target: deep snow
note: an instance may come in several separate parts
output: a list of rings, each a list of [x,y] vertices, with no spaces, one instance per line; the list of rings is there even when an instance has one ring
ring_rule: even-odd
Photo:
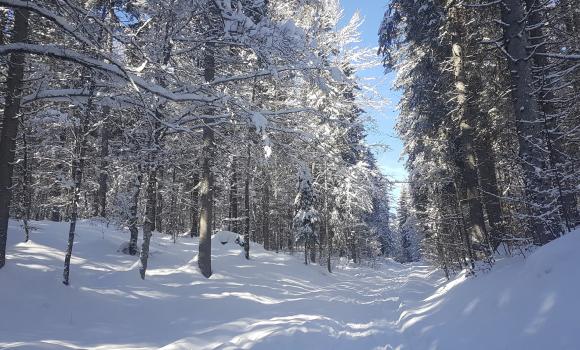
[[[174,246],[171,238],[156,233],[152,241],[150,266],[145,282],[139,278],[137,258],[124,255],[116,250],[128,239],[128,233],[97,223],[84,221],[79,224],[71,271],[71,287],[61,284],[62,268],[67,229],[67,223],[33,222],[36,229],[28,243],[22,243],[23,234],[19,222],[11,221],[7,264],[0,272],[0,349],[163,349],[167,350],[218,349],[441,349],[580,349],[580,231],[573,232],[541,248],[526,258],[519,257],[500,260],[491,272],[467,279],[462,275],[448,282],[439,271],[424,264],[402,265],[389,260],[382,261],[377,268],[342,266],[330,275],[321,266],[304,266],[300,257],[266,252],[258,244],[251,247],[252,260],[245,261],[238,245],[213,242],[213,275],[209,280],[202,277],[196,267],[197,241],[183,236]]]

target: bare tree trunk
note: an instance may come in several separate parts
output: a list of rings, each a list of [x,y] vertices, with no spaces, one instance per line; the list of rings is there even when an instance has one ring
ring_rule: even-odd
[[[316,245],[316,241],[313,239],[311,239],[310,242],[310,260],[312,263],[316,263],[316,251],[317,253]]]
[[[477,162],[474,148],[475,132],[475,114],[471,107],[472,102],[468,100],[468,93],[467,74],[465,70],[465,41],[467,37],[464,26],[465,20],[458,5],[451,1],[448,6],[451,23],[452,45],[452,60],[454,72],[456,105],[455,112],[455,118],[459,124],[459,145],[458,150],[459,154],[456,159],[456,163],[459,170],[460,206],[465,213],[467,238],[481,255],[487,256],[491,253],[487,251],[487,235],[478,185]]]
[[[130,255],[137,255],[138,230],[137,223],[138,209],[138,205],[143,175],[139,166],[138,173],[132,183],[132,200],[131,205],[129,209],[129,214],[130,216],[128,226],[129,226],[130,236],[128,251]]]
[[[101,136],[100,153],[99,176],[98,184],[99,186],[97,193],[98,201],[98,216],[105,218],[106,216],[106,205],[108,186],[108,163],[110,130],[106,122],[101,126],[100,132]],[[109,113],[108,108],[105,109],[108,110],[104,113]]]
[[[178,185],[176,182],[176,167],[174,166],[172,170],[172,178],[171,189],[169,214],[169,218],[166,229],[167,233],[171,234],[173,239],[173,243],[176,243],[177,239],[178,227],[178,219],[177,196],[177,189]]]
[[[202,172],[200,194],[200,229],[199,250],[198,263],[200,270],[205,277],[209,278],[212,274],[211,263],[211,240],[213,212],[213,175],[211,169],[211,159],[213,151],[214,133],[210,126],[204,126],[203,131],[203,153]],[[209,123],[209,120],[205,122]]]
[[[463,259],[468,261],[468,265],[472,268],[474,267],[474,255],[470,238],[466,229],[466,225],[464,215],[461,209],[460,198],[458,187],[455,182],[445,187],[444,191],[448,194],[449,199],[453,198],[458,212],[456,216],[459,216],[461,224],[456,226],[459,226],[461,240],[464,248],[465,249]],[[463,264],[465,261],[462,261]],[[453,189],[450,188],[453,187]]]
[[[199,175],[196,171],[193,175],[192,179],[193,187],[191,195],[191,218],[190,237],[197,237],[199,234],[199,185],[200,187],[199,180]]]
[[[18,131],[18,116],[20,112],[20,103],[23,85],[25,60],[25,55],[21,52],[13,52],[8,59],[8,70],[7,74],[4,111],[0,140],[0,269],[5,265],[5,258],[8,229],[9,214],[12,192],[12,181],[15,152],[15,142]],[[28,37],[28,24],[29,14],[27,10],[19,9],[14,12],[14,26],[12,42],[17,43],[25,42]]]
[[[24,210],[22,219],[23,221],[25,233],[25,242],[28,242],[30,237],[30,228],[29,223],[31,215],[32,197],[32,177],[29,159],[29,153],[27,135],[26,130],[23,130],[22,134],[23,152],[23,175],[22,173],[23,181],[23,194],[24,198],[23,202]]]
[[[349,247],[351,258],[353,259],[353,263],[357,263],[356,245],[355,238],[356,235],[355,234],[352,230],[354,229],[353,228],[349,228],[349,230],[351,230],[348,235]]]
[[[250,253],[250,176],[251,154],[251,147],[248,142],[247,150],[247,154],[246,175],[244,189],[244,209],[245,221],[244,244],[245,258],[249,260],[250,256],[249,251]]]
[[[320,232],[319,231],[318,249],[318,262],[321,267],[324,263],[323,258],[324,250],[324,246],[322,237]]]
[[[264,186],[262,196],[262,209],[263,213],[262,222],[262,232],[264,243],[264,247],[267,251],[271,249],[271,245],[270,224],[269,216],[270,206],[270,187],[269,180],[270,182],[269,176],[265,173]]]
[[[333,251],[332,244],[333,238],[329,229],[330,223],[330,218],[328,204],[328,194],[329,196],[328,187],[328,181],[327,177],[328,171],[328,167],[325,159],[324,178],[324,184],[325,202],[324,207],[325,207],[324,211],[325,221],[325,235],[327,246],[327,269],[329,273],[332,273],[331,263],[332,249]]]
[[[75,182],[70,208],[71,212],[67,248],[65,257],[63,277],[63,282],[65,285],[69,285],[70,264],[74,242],[78,212],[78,202],[80,198],[80,190],[82,182],[83,165],[84,161],[81,159],[85,156],[82,150],[80,153],[80,159],[73,160],[73,177]],[[79,153],[74,156],[79,158]],[[84,148],[84,144],[78,147]],[[84,141],[79,141],[80,143],[84,143]]]
[[[328,223],[326,228],[327,242],[327,268],[329,273],[332,273],[331,260],[331,258],[333,250],[333,236],[328,228]]]
[[[156,201],[154,226],[153,230],[161,233],[163,230],[163,207],[164,201],[162,192],[164,188],[164,168],[158,168],[157,173],[158,177],[156,195],[157,196]]]
[[[157,184],[157,170],[155,165],[150,165],[151,169],[149,170],[146,197],[146,201],[145,216],[143,226],[143,240],[140,257],[141,266],[140,267],[140,275],[142,279],[145,279],[146,271],[148,266],[148,262],[150,242],[155,223],[156,194]]]
[[[477,154],[478,162],[478,171],[482,193],[481,193],[490,228],[489,238],[492,249],[496,250],[502,240],[502,211],[497,182],[495,161],[492,152],[491,145],[487,136],[477,140],[475,149]]]
[[[89,98],[86,110],[82,113],[78,128],[75,132],[76,136],[72,163],[71,176],[74,182],[74,186],[71,201],[69,205],[70,211],[70,221],[67,247],[65,257],[63,276],[63,284],[69,285],[70,264],[76,230],[76,225],[78,217],[78,211],[83,174],[85,161],[87,136],[88,132],[88,125],[93,107],[93,99],[95,87],[94,77],[91,72],[87,78],[90,82],[89,93]]]
[[[213,209],[213,196],[214,186],[211,165],[214,153],[214,132],[210,124],[213,120],[205,118],[203,130],[202,171],[200,195],[200,233],[199,244],[198,265],[202,274],[208,279],[212,274],[211,259],[211,244]],[[204,78],[206,82],[210,82],[214,80],[215,74],[215,68],[214,45],[208,43],[205,48],[204,65]]]
[[[238,213],[238,189],[237,185],[238,179],[237,180],[238,173],[236,157],[234,156],[232,160],[232,175],[230,187],[230,214],[229,218],[230,230],[237,233],[239,232]]]

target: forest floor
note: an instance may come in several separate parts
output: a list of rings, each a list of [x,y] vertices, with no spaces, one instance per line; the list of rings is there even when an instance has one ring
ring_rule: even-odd
[[[61,283],[63,259],[68,227],[66,223],[35,222],[30,242],[22,243],[23,234],[20,223],[11,220],[7,264],[0,272],[0,349],[154,349],[177,350],[218,349],[401,349],[441,349],[580,349],[580,231],[573,232],[524,257],[500,259],[492,271],[467,279],[462,273],[447,282],[442,272],[424,264],[402,265],[390,260],[381,260],[376,267],[337,266],[331,275],[321,266],[303,264],[300,256],[267,252],[258,245],[251,246],[252,259],[247,262],[236,244],[213,241],[213,276],[209,279],[202,278],[196,266],[197,240],[181,236],[175,245],[167,235],[155,234],[152,243],[147,280],[141,281],[138,271],[138,259],[118,252],[119,247],[128,239],[128,232],[89,221],[80,222],[73,254],[70,287]]]

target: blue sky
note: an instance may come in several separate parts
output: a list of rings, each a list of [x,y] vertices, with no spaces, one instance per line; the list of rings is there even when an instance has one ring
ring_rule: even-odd
[[[370,130],[367,139],[369,144],[376,144],[381,143],[389,146],[390,150],[386,151],[375,151],[381,169],[389,178],[397,180],[406,180],[407,173],[400,158],[402,147],[402,142],[397,137],[394,127],[398,113],[396,109],[396,106],[400,97],[400,92],[392,90],[393,74],[389,74],[380,86],[381,92],[391,102],[384,110],[378,111],[371,110],[367,111],[375,120],[377,127],[374,131]],[[341,0],[342,7],[344,8],[344,17],[343,21],[347,22],[358,9],[365,20],[360,29],[362,38],[361,46],[376,47],[378,40],[378,30],[384,14],[388,0]],[[384,75],[384,70],[380,67],[371,69],[359,73],[360,76],[373,76],[383,79]],[[396,186],[395,190],[393,194],[396,200],[398,196],[400,186]]]

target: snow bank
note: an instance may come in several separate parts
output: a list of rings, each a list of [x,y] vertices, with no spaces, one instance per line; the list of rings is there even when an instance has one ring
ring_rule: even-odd
[[[500,260],[491,272],[474,278],[466,278],[463,274],[442,286],[431,296],[411,309],[401,314],[399,321],[400,329],[409,338],[417,339],[412,349],[558,349],[580,350],[580,230],[576,230],[538,249],[526,258],[517,257]]]

